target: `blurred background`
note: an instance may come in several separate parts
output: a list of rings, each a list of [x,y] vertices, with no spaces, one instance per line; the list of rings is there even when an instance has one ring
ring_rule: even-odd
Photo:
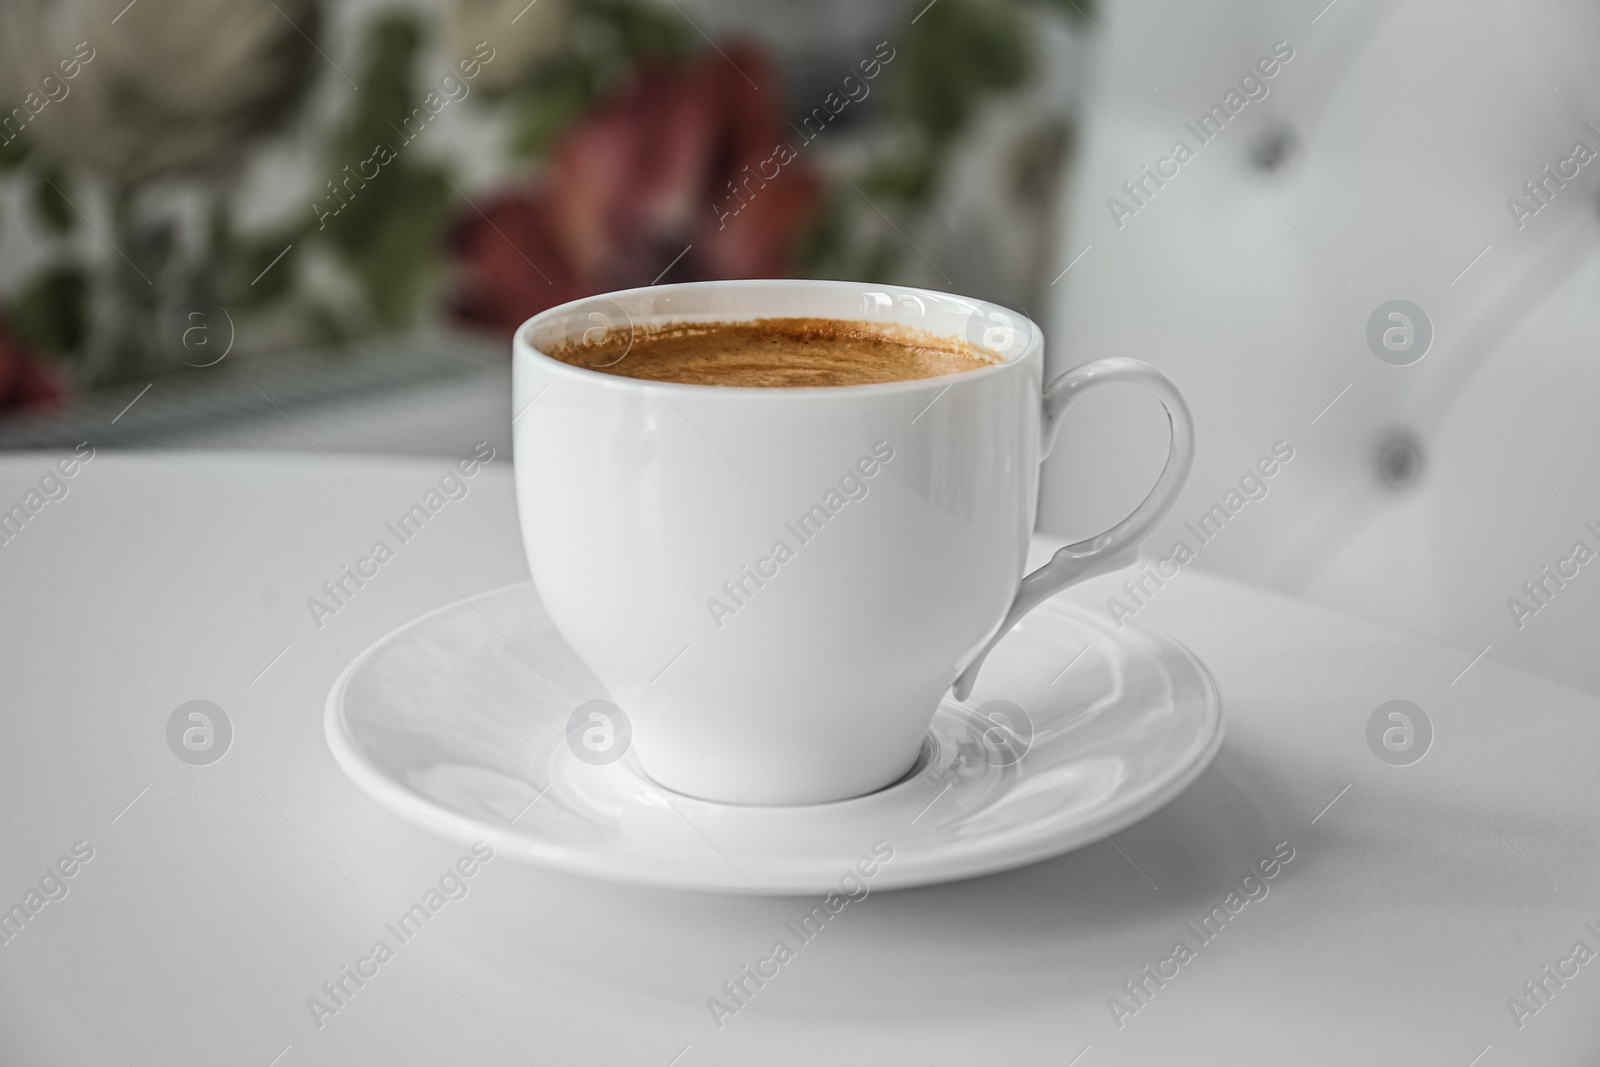
[[[1055,249],[1053,218],[1071,149],[1074,82],[1085,10],[1071,0],[831,0],[803,5],[716,0],[186,0],[172,2],[0,0],[0,102],[15,103],[0,135],[0,444],[14,447],[96,439],[111,445],[305,444],[258,394],[321,425],[327,403],[346,404],[337,434],[317,446],[372,451],[452,451],[451,425],[503,418],[509,332],[534,311],[584,295],[659,281],[793,275],[901,281],[961,291],[1022,307],[1038,305]],[[150,392],[112,426],[105,420],[147,387]]]
[[[1527,588],[1583,541],[1600,552],[1599,302],[1600,6],[1576,0],[1202,0],[809,0],[0,0],[0,448],[229,448],[457,455],[482,437],[509,449],[509,332],[538,309],[586,294],[661,281],[791,275],[909,283],[984,298],[1024,311],[1044,326],[1054,372],[1103,355],[1136,354],[1172,374],[1195,408],[1200,437],[1195,473],[1175,512],[1146,548],[1154,562],[1187,537],[1197,566],[1249,579],[1292,622],[1284,591],[1459,643],[1464,667],[1485,653],[1600,692],[1600,576]],[[1044,477],[1040,528],[1061,537],[1091,536],[1131,509],[1157,475],[1166,429],[1148,397],[1111,388],[1075,404]],[[1399,355],[1376,343],[1395,300],[1415,309],[1417,347]],[[1275,449],[1293,452],[1258,498],[1239,479]],[[1226,528],[1200,545],[1187,526],[1221,504]]]

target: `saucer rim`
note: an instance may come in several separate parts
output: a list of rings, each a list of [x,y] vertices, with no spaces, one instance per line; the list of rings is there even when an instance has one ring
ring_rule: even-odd
[[[720,881],[670,870],[645,868],[636,861],[518,835],[509,822],[503,828],[446,808],[386,776],[360,753],[343,727],[342,702],[352,678],[379,651],[429,620],[473,601],[524,586],[538,592],[531,578],[497,586],[430,609],[382,635],[357,654],[340,672],[324,701],[323,728],[333,761],[359,789],[391,813],[459,845],[483,841],[512,858],[555,873],[641,887],[745,896],[792,896],[827,891],[838,872],[810,872],[756,886],[734,867],[742,880]],[[1208,667],[1183,643],[1153,626],[1134,619],[1123,622],[1146,638],[1177,651],[1194,672],[1202,694],[1206,722],[1178,773],[1120,801],[1105,818],[1075,820],[1065,829],[1052,820],[1034,820],[1029,840],[999,842],[992,838],[958,854],[906,855],[910,862],[884,866],[874,881],[874,890],[899,890],[963,881],[1027,866],[1093,844],[1153,814],[1187,790],[1212,763],[1226,734],[1220,688]],[[1056,608],[1078,616],[1084,609],[1064,599]],[[777,808],[791,812],[819,805],[782,805]],[[719,803],[685,797],[687,801],[723,808]],[[891,788],[914,781],[915,776],[899,780]],[[839,802],[865,801],[876,793]]]

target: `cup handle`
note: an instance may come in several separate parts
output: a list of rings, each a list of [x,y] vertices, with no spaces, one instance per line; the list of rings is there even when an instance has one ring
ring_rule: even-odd
[[[1101,535],[1060,548],[1048,563],[1022,578],[1013,603],[997,631],[954,683],[953,692],[958,701],[968,698],[987,655],[1025,614],[1065,587],[1092,576],[1119,569],[1134,562],[1141,543],[1174,502],[1192,466],[1194,450],[1193,424],[1188,406],[1174,384],[1161,371],[1142,361],[1123,356],[1094,360],[1059,376],[1044,390],[1041,459],[1049,455],[1067,407],[1080,393],[1095,385],[1116,382],[1139,383],[1157,395],[1165,409],[1171,428],[1171,442],[1165,466],[1147,497],[1131,514]]]

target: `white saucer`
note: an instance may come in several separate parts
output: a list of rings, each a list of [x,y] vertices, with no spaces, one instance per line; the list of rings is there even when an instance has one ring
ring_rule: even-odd
[[[500,854],[565,872],[631,883],[737,893],[826,892],[879,841],[894,851],[867,882],[874,889],[940,883],[1025,865],[1101,839],[1159,809],[1193,782],[1218,751],[1223,731],[1218,689],[1203,665],[1179,643],[1133,621],[1118,631],[1104,615],[1057,599],[1032,612],[993,652],[968,703],[945,697],[916,767],[901,781],[868,796],[828,804],[777,808],[718,804],[667,792],[642,775],[631,755],[602,766],[580,761],[567,746],[567,720],[577,705],[606,693],[556,634],[531,584],[522,582],[454,603],[412,621],[373,645],[346,668],[328,697],[324,727],[335,761],[374,800],[414,823],[458,841],[487,840]],[[1000,698],[1023,709],[1032,723],[1031,747],[1010,766],[983,744],[971,710]]]

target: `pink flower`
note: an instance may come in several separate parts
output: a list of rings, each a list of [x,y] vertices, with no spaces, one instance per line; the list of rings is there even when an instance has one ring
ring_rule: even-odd
[[[799,237],[811,218],[820,187],[816,175],[789,145],[801,139],[786,126],[776,73],[759,48],[732,43],[685,66],[643,65],[623,90],[577,123],[553,148],[545,177],[530,189],[505,192],[462,215],[452,242],[464,274],[454,310],[458,320],[509,333],[535,312],[575,298],[650,283],[786,275]]]

